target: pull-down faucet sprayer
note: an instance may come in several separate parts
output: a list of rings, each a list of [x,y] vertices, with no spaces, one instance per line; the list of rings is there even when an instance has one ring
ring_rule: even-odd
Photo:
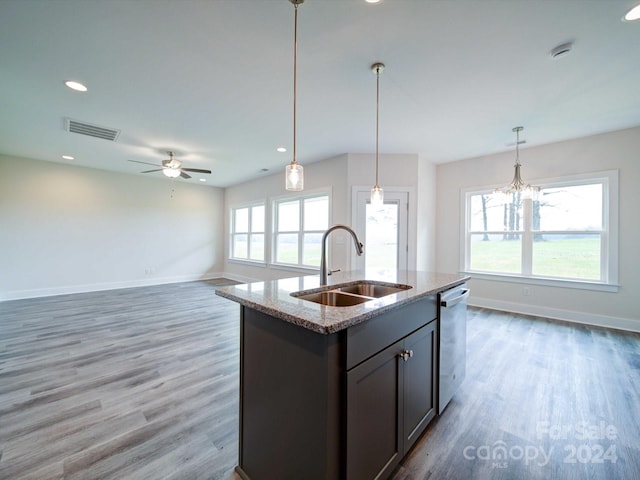
[[[353,239],[356,252],[360,257],[364,251],[364,245],[361,243],[353,229],[344,225],[338,224],[331,227],[323,234],[321,243],[322,247],[321,254],[320,277],[320,285],[327,285],[327,276],[326,253],[326,241],[329,234],[333,231],[339,229],[343,229],[350,233]]]

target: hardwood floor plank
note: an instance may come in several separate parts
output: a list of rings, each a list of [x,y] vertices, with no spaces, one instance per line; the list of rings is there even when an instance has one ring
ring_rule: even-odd
[[[48,427],[55,426],[64,422],[82,418],[86,414],[103,408],[99,400],[92,400],[85,403],[79,403],[66,409],[43,409],[35,414],[31,411],[25,410],[21,411],[17,408],[13,408],[6,412],[0,412],[0,418],[2,418],[2,429],[0,432],[0,440],[5,442],[15,438],[18,438],[35,432],[39,432]]]
[[[395,474],[394,480],[412,480],[432,478],[516,479],[621,479],[640,478],[640,408],[639,369],[628,368],[640,351],[640,335],[472,308],[469,312],[467,378],[442,417],[437,418]],[[507,446],[505,461],[498,461],[490,456],[498,446]],[[601,425],[615,429],[616,434],[609,438],[598,431]],[[532,458],[516,457],[527,450]],[[592,431],[591,439],[580,430]],[[606,458],[606,451],[615,453]],[[543,453],[550,455],[547,463]]]
[[[87,445],[96,444],[124,434],[137,426],[142,426],[148,424],[140,412],[132,412],[122,416],[105,417],[102,415],[84,420],[80,425],[76,422],[68,422],[58,427],[39,430],[37,434],[28,435],[11,444],[6,450],[7,460],[12,467],[2,471],[10,478],[18,478],[23,474],[30,471],[35,465],[43,464],[87,450]],[[63,463],[59,462],[60,472],[63,472]]]
[[[238,429],[239,309],[236,304],[214,295],[216,280],[5,302],[0,302],[0,478],[15,480],[100,480],[199,479],[240,480],[233,470],[237,462]],[[393,480],[455,479],[584,479],[603,480],[640,478],[640,335],[480,309],[469,309],[467,378],[442,416],[436,419],[393,475]],[[505,461],[488,457],[501,445],[507,449]],[[577,438],[576,428],[592,428],[593,438]],[[615,435],[610,439],[597,429],[615,428]]]

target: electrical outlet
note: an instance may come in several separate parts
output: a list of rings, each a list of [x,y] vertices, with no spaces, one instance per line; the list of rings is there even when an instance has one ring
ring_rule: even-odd
[[[531,295],[531,291],[529,287],[523,287],[523,291],[522,292],[523,296],[529,296]]]

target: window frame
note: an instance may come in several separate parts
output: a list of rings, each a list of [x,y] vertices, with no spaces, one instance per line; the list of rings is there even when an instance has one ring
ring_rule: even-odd
[[[312,198],[327,197],[327,229],[332,225],[332,199],[331,190],[320,189],[318,190],[308,191],[303,194],[287,195],[272,198],[270,203],[271,207],[271,245],[269,266],[276,268],[290,269],[318,272],[321,266],[315,266],[302,263],[304,259],[304,234],[322,234],[327,230],[304,230],[304,201]],[[277,238],[279,234],[288,234],[298,234],[298,263],[277,262],[277,249],[278,245]],[[278,229],[278,205],[284,203],[295,202],[299,202],[299,223],[297,231],[286,231],[280,232]]]
[[[233,262],[246,263],[259,266],[266,266],[268,261],[267,256],[268,226],[268,210],[266,201],[262,200],[230,206],[229,231],[229,241],[228,260]],[[254,259],[251,258],[251,235],[255,233],[263,234],[263,249],[262,260]],[[236,257],[234,252],[235,236],[240,234],[247,235],[247,257]],[[248,223],[247,232],[236,233],[236,227],[235,223],[237,210],[248,209],[248,216],[247,221]],[[253,208],[262,207],[264,211],[263,223],[264,227],[262,232],[253,232],[252,224]]]
[[[604,171],[536,180],[531,183],[544,188],[555,188],[599,183],[603,185],[602,222],[602,231],[595,231],[601,235],[600,266],[601,280],[588,280],[558,277],[549,277],[532,274],[533,236],[538,233],[556,233],[560,231],[533,230],[532,219],[532,200],[524,200],[521,243],[521,273],[508,273],[474,270],[470,269],[471,259],[471,235],[479,233],[471,230],[471,196],[482,194],[491,194],[497,185],[462,188],[460,192],[460,271],[468,274],[473,278],[501,281],[614,292],[618,291],[618,243],[619,227],[618,222],[619,170],[614,170]]]

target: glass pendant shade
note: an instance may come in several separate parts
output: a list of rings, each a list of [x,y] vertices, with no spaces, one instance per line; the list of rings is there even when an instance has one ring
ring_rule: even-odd
[[[376,185],[371,190],[370,204],[375,207],[380,207],[383,205],[384,201],[384,195],[383,190],[380,186]]]
[[[163,170],[163,174],[168,177],[170,178],[174,178],[179,177],[181,173],[179,169],[173,168],[164,168]]]
[[[304,177],[303,166],[293,162],[286,166],[285,177],[286,183],[285,188],[289,191],[302,191],[304,187]]]

